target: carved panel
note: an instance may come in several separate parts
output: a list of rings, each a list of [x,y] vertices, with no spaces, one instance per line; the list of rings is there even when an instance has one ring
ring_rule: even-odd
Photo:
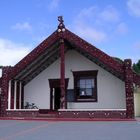
[[[124,62],[124,68],[125,80],[125,84],[126,98],[126,107],[127,111],[126,112],[127,118],[134,118],[134,95],[133,91],[134,93],[133,84],[133,72],[131,68],[131,64],[132,64],[130,59],[126,59]]]
[[[8,86],[9,82],[8,84],[9,80],[9,75],[12,69],[12,67],[3,67],[2,79],[1,90],[2,88],[1,98],[1,102],[0,103],[1,103],[0,107],[1,105],[1,110],[0,115],[3,116],[4,116],[7,108],[8,102]]]
[[[66,30],[64,34],[64,38],[68,40],[71,44],[73,44],[77,47],[78,47],[82,50],[83,50],[100,61],[110,69],[110,71],[114,71],[115,73],[117,72],[122,78],[123,76],[123,64],[119,63],[116,61],[111,57],[100,50],[94,46],[85,41],[79,37],[68,30]]]

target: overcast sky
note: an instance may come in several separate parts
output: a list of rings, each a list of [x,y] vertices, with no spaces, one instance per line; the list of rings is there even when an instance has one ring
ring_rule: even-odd
[[[57,29],[58,23],[57,18],[59,15],[63,15],[65,23],[66,28],[67,28],[98,48],[102,50],[111,56],[118,57],[122,59],[131,58],[135,63],[140,57],[140,0],[0,0],[0,65],[14,65],[34,48],[42,41],[46,38],[53,32]]]

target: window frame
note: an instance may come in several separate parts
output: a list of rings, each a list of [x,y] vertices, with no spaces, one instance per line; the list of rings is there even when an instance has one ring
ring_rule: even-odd
[[[89,70],[87,71],[73,71],[74,83],[74,89],[75,101],[78,102],[97,102],[97,78],[98,70]],[[94,92],[92,92],[92,96],[86,96],[88,95],[83,96],[79,96],[79,93],[77,93],[78,88],[77,86],[78,80],[79,80],[82,79],[86,79],[84,80],[89,79],[94,79],[94,87],[93,85],[94,89]]]

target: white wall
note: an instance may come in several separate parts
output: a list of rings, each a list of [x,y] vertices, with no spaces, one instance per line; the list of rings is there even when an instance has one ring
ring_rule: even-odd
[[[68,89],[73,89],[73,76],[72,71],[93,70],[98,70],[97,83],[98,90],[97,88],[98,96],[98,102],[84,103],[68,103],[68,108],[75,108],[79,109],[83,108],[104,109],[122,109],[126,108],[125,97],[125,86],[124,82],[114,76],[100,67],[95,64],[86,58],[75,51],[71,50],[66,53],[65,58],[65,72],[66,78],[69,78],[69,82]],[[40,108],[44,108],[46,109],[50,107],[50,96],[49,94],[50,92],[48,80],[49,79],[59,78],[60,72],[60,68],[59,63],[60,65],[60,59],[54,62],[54,63],[41,73],[29,83],[25,86],[25,101],[34,102],[35,102],[38,107]]]
[[[60,63],[59,61],[61,60],[58,60],[56,61],[46,69],[42,72],[30,82],[25,86],[24,91],[24,102],[26,102],[26,101],[35,103],[38,108],[45,109],[49,109],[50,107],[50,92],[49,83],[48,79],[52,79],[59,78],[60,68],[59,63]]]
[[[2,76],[2,69],[0,67],[0,79]]]
[[[135,115],[136,117],[140,117],[140,92],[136,92],[138,93],[134,93],[134,103],[135,111]]]

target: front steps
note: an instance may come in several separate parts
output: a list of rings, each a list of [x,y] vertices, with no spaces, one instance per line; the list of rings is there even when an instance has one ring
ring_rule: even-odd
[[[40,118],[56,118],[58,116],[56,114],[52,114],[48,113],[49,114],[38,114],[37,117]]]
[[[57,116],[57,111],[52,111],[45,109],[40,109],[38,114],[37,117],[40,118],[57,118],[58,114]]]

